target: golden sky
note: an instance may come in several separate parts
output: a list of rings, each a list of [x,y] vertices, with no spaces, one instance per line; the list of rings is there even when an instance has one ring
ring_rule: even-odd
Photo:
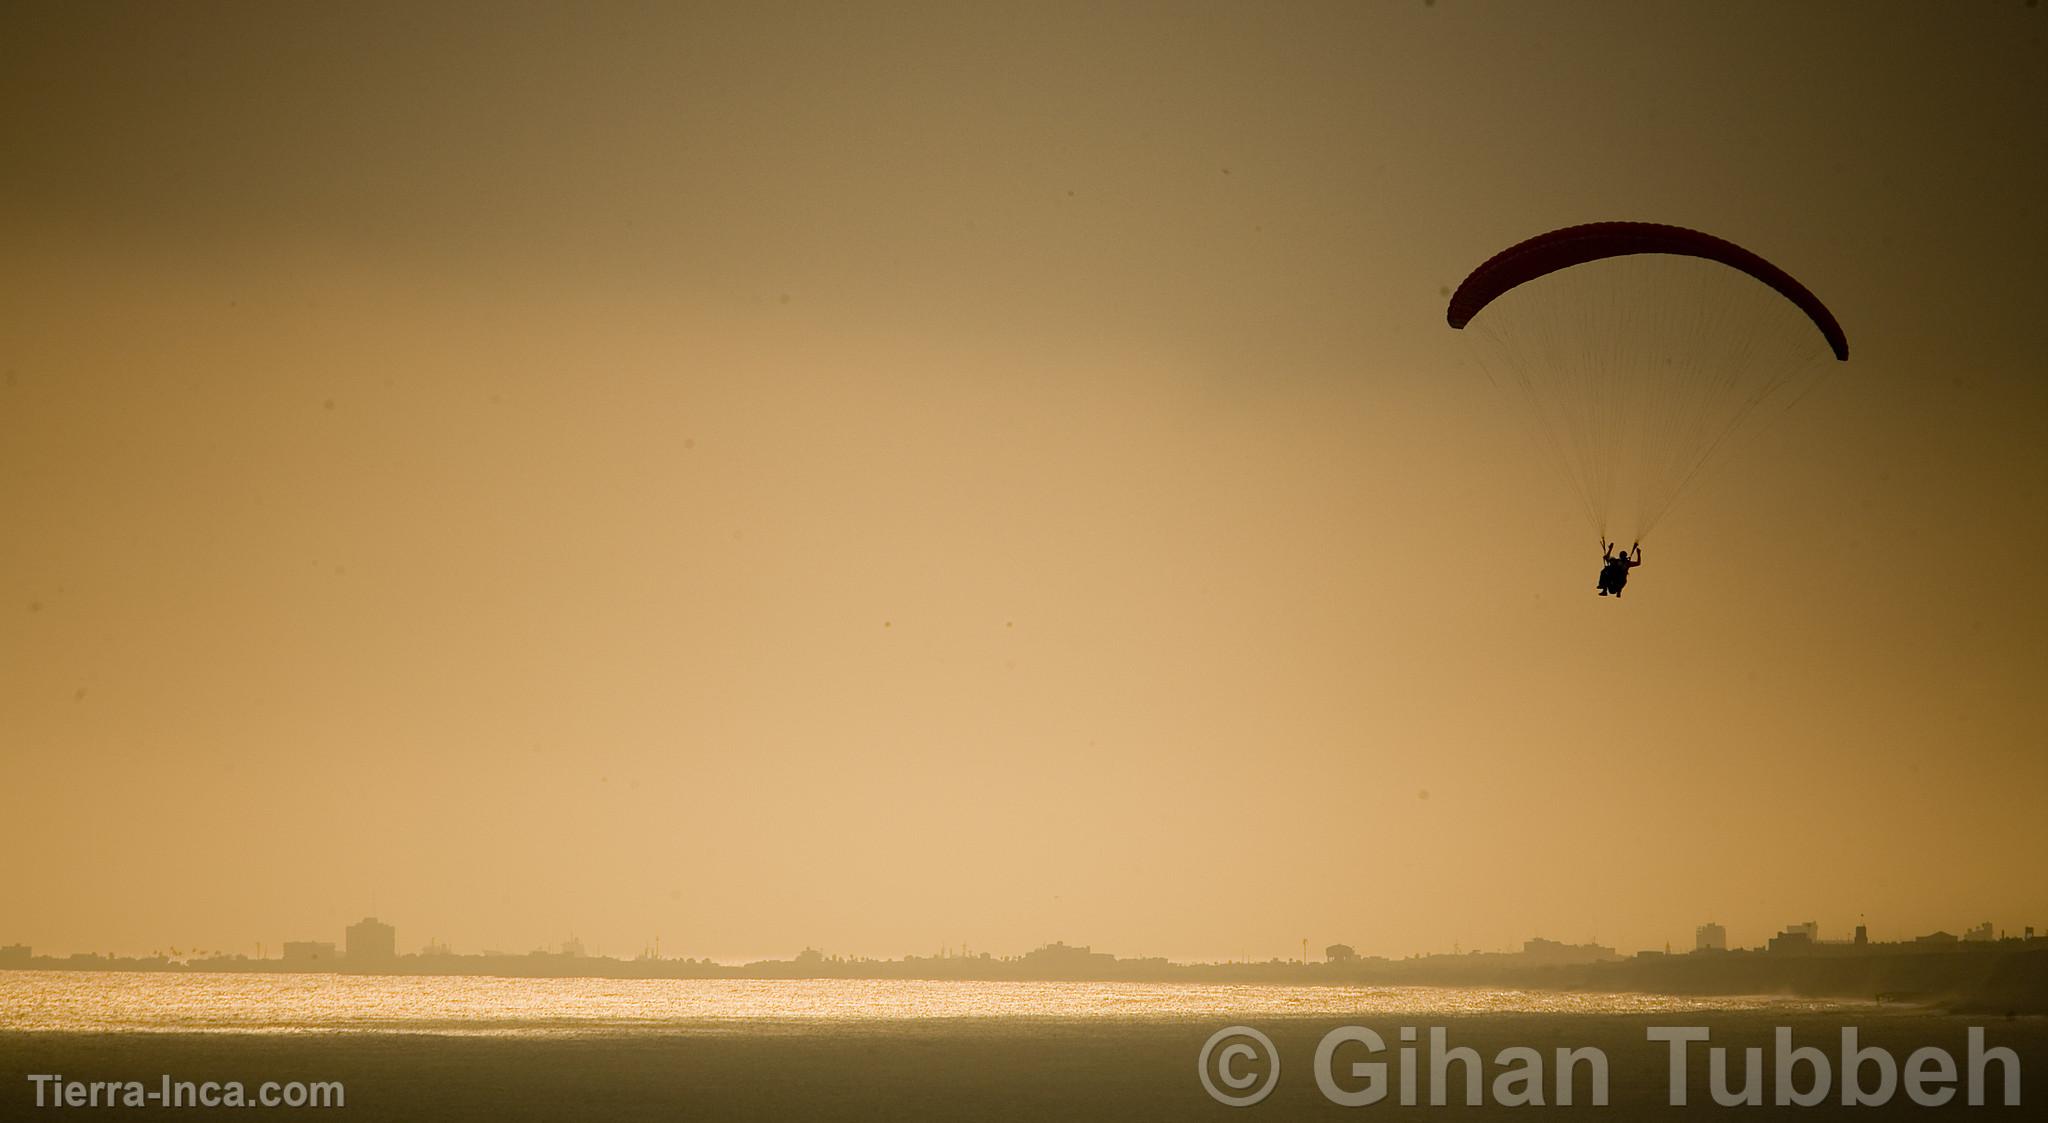
[[[2044,927],[2044,490],[2047,13],[2033,5],[1441,3],[1009,5],[9,4],[0,22],[0,726],[0,938],[59,952],[329,939],[372,910],[398,926],[400,944],[519,950],[577,935],[596,950],[718,956],[1024,949],[1053,939],[1178,958],[1287,955],[1303,936],[1383,954],[1511,945],[1530,935],[1656,948],[1716,919],[1747,945],[1798,919],[1887,939],[1978,922]],[[1672,512],[1621,604],[1593,597],[1590,534],[1443,318],[1444,291],[1493,251],[1544,229],[1603,218],[1678,222],[1758,248],[1824,296],[1848,330],[1854,356]]]

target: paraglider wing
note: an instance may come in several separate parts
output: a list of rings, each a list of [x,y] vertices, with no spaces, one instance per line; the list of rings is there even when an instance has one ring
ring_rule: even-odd
[[[1770,287],[1799,308],[1823,335],[1836,359],[1847,361],[1849,344],[1835,317],[1812,292],[1786,272],[1755,253],[1722,239],[1684,227],[1640,222],[1604,222],[1562,228],[1522,241],[1484,262],[1463,281],[1452,296],[1445,316],[1450,326],[1460,330],[1494,299],[1522,284],[1569,267],[1608,258],[1642,254],[1662,254],[1700,258],[1733,267]]]
[[[1639,222],[1601,222],[1558,229],[1522,241],[1486,260],[1459,284],[1446,309],[1447,323],[1470,339],[1480,368],[1513,402],[1580,500],[1588,523],[1606,541],[1611,530],[1626,528],[1643,538],[1741,434],[1756,431],[1767,403],[1792,404],[1849,350],[1835,315],[1807,288],[1769,260],[1721,238],[1678,226]]]

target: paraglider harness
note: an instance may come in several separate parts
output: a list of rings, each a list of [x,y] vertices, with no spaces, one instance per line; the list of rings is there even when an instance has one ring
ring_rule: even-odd
[[[1629,569],[1641,564],[1641,554],[1639,542],[1633,545],[1631,551],[1623,551],[1616,555],[1613,550],[1613,544],[1606,542],[1603,537],[1603,565],[1596,587],[1601,596],[1620,596],[1627,582]]]

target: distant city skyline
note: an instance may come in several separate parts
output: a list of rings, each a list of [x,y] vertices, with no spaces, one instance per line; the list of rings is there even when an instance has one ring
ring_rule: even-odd
[[[441,955],[607,957],[601,949],[586,952],[584,942],[574,935],[521,952],[487,949],[458,949],[433,936],[417,951],[400,951],[396,925],[367,916],[345,928],[342,943],[309,939],[254,943],[257,954],[248,958],[356,967],[386,965],[401,957]],[[1858,922],[1849,938],[1823,939],[1818,921],[1789,922],[1754,944],[1730,943],[1726,927],[1712,921],[1695,927],[1695,942],[1682,948],[1668,942],[1664,948],[1689,951],[1774,949],[1788,936],[1804,945],[1951,942],[1988,942],[2010,939],[2034,940],[2037,926],[2025,925],[2012,931],[1985,920],[1963,928],[1961,935],[1942,929],[1909,935],[1871,936],[1867,925]],[[1516,946],[1489,948],[1416,949],[1399,956],[1373,952],[1362,956],[1353,945],[1342,942],[1325,947],[1325,960],[1368,958],[1387,959],[1479,953],[1553,955],[1541,949],[1599,949],[1621,957],[1635,953],[1588,938],[1582,943],[1539,936],[1526,937]],[[181,956],[173,944],[168,957],[160,945],[144,956],[126,953],[123,958],[166,958],[174,960],[247,956],[245,951],[197,949]],[[29,958],[30,944],[0,945],[0,965]],[[774,954],[728,961],[681,950],[675,958],[739,964],[777,959]],[[658,935],[625,958],[661,958]],[[856,956],[887,960],[925,957],[923,952],[904,951],[892,956]],[[107,954],[103,948],[61,952],[64,956]],[[941,945],[937,958],[954,955],[953,945]],[[1177,962],[1235,962],[1229,957],[1216,960],[1173,960]],[[965,945],[959,945],[958,956],[971,957]],[[1014,950],[998,954],[1008,959],[1022,953]],[[263,954],[264,948],[278,949],[275,957]],[[1285,960],[1296,957],[1274,955],[1266,958]],[[1063,946],[1065,941],[1052,941],[1044,946]],[[807,942],[804,954],[816,953]],[[1329,951],[1341,948],[1343,954],[1332,956]]]

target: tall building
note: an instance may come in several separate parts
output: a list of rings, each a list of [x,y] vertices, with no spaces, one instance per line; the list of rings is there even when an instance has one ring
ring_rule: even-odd
[[[1710,922],[1696,927],[1695,951],[1724,951],[1728,948],[1725,927],[1718,923]]]
[[[372,917],[346,928],[345,959],[352,964],[387,962],[395,958],[395,928]]]

